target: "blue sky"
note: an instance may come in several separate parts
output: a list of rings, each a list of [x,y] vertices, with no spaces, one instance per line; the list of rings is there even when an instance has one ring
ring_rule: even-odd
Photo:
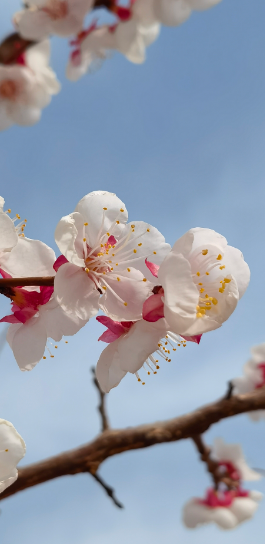
[[[255,6],[246,0],[224,0],[216,8],[203,13],[196,13],[180,28],[163,28],[160,37],[147,51],[147,62],[135,67],[119,55],[114,55],[96,72],[74,84],[66,80],[64,74],[67,57],[67,42],[53,39],[52,63],[63,86],[62,91],[45,111],[39,125],[25,129],[16,127],[0,134],[1,191],[9,208],[28,219],[27,236],[45,241],[56,250],[53,235],[58,219],[73,210],[79,199],[90,191],[104,189],[115,193],[127,204],[130,220],[144,220],[156,226],[171,244],[192,226],[210,227],[226,236],[230,244],[241,249],[252,272],[250,287],[233,315],[222,328],[204,336],[200,346],[191,345],[181,350],[143,387],[130,375],[107,397],[112,427],[124,427],[177,416],[223,395],[228,380],[240,374],[252,345],[265,341],[264,324],[265,287],[264,221],[265,173],[264,145],[265,111],[265,42],[264,27],[265,5],[263,0],[255,0]],[[202,495],[209,481],[191,441],[184,441],[117,456],[102,464],[99,472],[116,490],[117,495],[127,509],[118,511],[89,476],[68,477],[27,491],[1,503],[1,543],[75,544],[162,543],[201,544],[215,539],[216,543],[232,544],[237,537],[244,544],[254,537],[257,544],[263,543],[265,503],[261,505],[254,519],[234,532],[224,533],[211,526],[192,532],[181,525],[181,507],[190,497]],[[56,358],[41,362],[31,373],[20,373],[8,345],[1,353],[0,409],[2,417],[11,420],[27,442],[27,455],[22,464],[30,463],[79,445],[93,438],[99,429],[96,392],[91,385],[90,367],[95,364],[103,346],[96,341],[103,328],[93,320],[66,345],[61,343]],[[215,425],[205,436],[209,443],[216,436],[242,444],[250,466],[265,468],[264,447],[264,423],[252,424],[245,415]],[[0,32],[3,37],[11,30],[10,17],[19,6],[18,0],[3,0],[0,10]],[[6,314],[8,302],[1,299],[1,316]],[[254,487],[265,492],[264,481]]]

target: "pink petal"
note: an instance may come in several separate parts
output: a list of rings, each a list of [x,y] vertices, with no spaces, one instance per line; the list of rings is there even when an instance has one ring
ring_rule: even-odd
[[[115,337],[118,338],[125,332],[124,328],[120,322],[113,321],[112,319],[106,316],[99,316],[95,318],[97,319],[96,320],[105,326],[112,332],[117,335],[119,335]]]
[[[14,316],[16,315],[8,315],[10,316],[6,316],[1,319],[0,322],[13,323],[21,323],[19,319],[16,319],[18,318]]]
[[[40,289],[40,299],[39,304],[42,305],[46,304],[50,299],[54,291],[54,287],[50,286],[41,286]]]
[[[0,269],[0,274],[1,274],[3,278],[11,278],[12,276],[6,272],[4,270]]]
[[[144,302],[143,307],[143,320],[151,322],[155,322],[164,317],[164,304],[162,301],[162,295],[160,294],[154,294],[156,295],[152,295]]]
[[[183,339],[184,338],[187,341],[195,342],[195,343],[199,344],[201,340],[202,334],[198,335],[190,336],[185,336],[181,335]]]
[[[159,265],[153,264],[155,263],[150,262],[146,259],[145,258],[145,263],[149,270],[151,272],[153,276],[158,277]]]
[[[116,340],[120,337],[122,333],[121,334],[115,333],[108,329],[109,330],[104,331],[102,335],[98,338],[98,341],[102,341],[107,343],[111,343]]]
[[[53,265],[54,270],[57,272],[60,267],[64,264],[68,263],[68,261],[64,255],[60,255],[57,259]]]

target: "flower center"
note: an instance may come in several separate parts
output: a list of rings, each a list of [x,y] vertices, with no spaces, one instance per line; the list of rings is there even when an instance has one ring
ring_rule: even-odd
[[[55,21],[64,18],[68,15],[69,11],[68,1],[64,0],[63,1],[59,0],[49,0],[49,2],[47,6],[41,9],[43,11],[49,15],[51,19]]]
[[[258,366],[258,367],[261,372],[261,377],[260,382],[255,386],[255,390],[256,389],[263,387],[265,384],[265,363],[260,363]]]
[[[13,101],[16,99],[18,90],[17,85],[13,80],[6,80],[0,83],[0,97],[4,99],[13,100]]]
[[[224,257],[220,254],[216,255],[207,248],[205,248],[191,255],[190,262],[191,263],[193,280],[198,289],[199,295],[198,303],[196,307],[196,318],[202,318],[208,315],[211,310],[217,312],[217,306],[219,301],[219,297],[225,292],[226,287],[231,281],[231,279],[224,276],[220,275],[219,270],[223,271],[225,269],[225,265],[220,263]]]

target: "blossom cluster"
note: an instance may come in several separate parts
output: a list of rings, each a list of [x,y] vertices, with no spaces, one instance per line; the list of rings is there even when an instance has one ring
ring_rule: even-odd
[[[74,335],[93,317],[102,312],[97,318],[108,329],[101,335],[100,340],[109,344],[101,353],[95,374],[104,393],[118,385],[128,372],[134,374],[141,383],[139,370],[143,368],[148,374],[157,372],[160,361],[170,361],[171,351],[176,351],[177,346],[186,346],[187,342],[200,342],[202,334],[216,329],[229,318],[248,285],[250,277],[249,268],[239,250],[228,245],[225,238],[212,230],[204,228],[193,228],[176,241],[172,249],[163,236],[154,226],[142,221],[128,222],[128,214],[125,204],[114,194],[104,191],[94,191],[81,199],[74,211],[60,220],[55,230],[55,240],[61,254],[57,259],[53,250],[42,242],[25,237],[25,222],[17,223],[19,216],[12,220],[4,209],[3,198],[0,213],[1,235],[0,270],[3,277],[41,277],[54,276],[54,286],[28,287],[14,287],[2,292],[12,300],[11,314],[3,317],[0,321],[10,323],[7,339],[21,371],[30,370],[43,358],[54,355],[51,340],[57,344],[64,335]]]
[[[261,478],[260,474],[249,467],[245,460],[240,446],[236,444],[230,445],[226,444],[222,439],[216,439],[212,451],[213,456],[218,464],[217,469],[220,475],[226,474],[229,479],[229,486],[225,485],[216,489],[211,488],[207,490],[205,498],[193,498],[183,507],[183,521],[186,527],[192,529],[205,524],[215,523],[220,528],[226,530],[233,529],[245,521],[250,520],[258,507],[258,503],[262,498],[262,493],[255,491],[249,491],[242,488],[243,481],[256,481]]]
[[[127,5],[121,5],[118,0],[36,0],[29,0],[23,10],[13,15],[13,23],[18,36],[12,43],[15,53],[5,62],[0,58],[0,130],[5,130],[14,124],[23,125],[34,125],[40,118],[41,110],[50,103],[51,96],[59,92],[60,86],[52,69],[48,66],[50,53],[49,37],[54,35],[70,39],[70,53],[66,71],[67,76],[71,81],[76,81],[97,64],[109,56],[110,52],[117,51],[126,57],[130,62],[138,64],[144,62],[146,57],[146,48],[154,42],[159,35],[161,25],[177,26],[185,22],[193,12],[206,10],[218,4],[221,0],[128,0]],[[104,8],[109,22],[102,24],[98,8]]]

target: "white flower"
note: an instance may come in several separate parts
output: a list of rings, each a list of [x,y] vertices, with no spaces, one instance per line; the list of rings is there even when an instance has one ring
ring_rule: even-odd
[[[262,494],[256,491],[245,492],[240,496],[234,496],[232,491],[220,495],[216,494],[214,490],[209,490],[205,500],[197,499],[192,499],[183,507],[183,522],[186,527],[192,529],[205,524],[214,523],[219,527],[226,530],[233,529],[240,524],[247,520],[251,519],[258,507],[258,501],[262,499]],[[212,505],[213,501],[212,500],[213,495],[215,495],[214,507]]]
[[[177,26],[185,22],[190,16],[193,10],[202,11],[200,10],[205,10],[214,6],[220,2],[220,0],[137,0],[133,5],[133,11],[135,18],[145,24],[151,24],[155,22],[158,22],[164,25],[171,26]]]
[[[244,293],[248,285],[250,277],[249,267],[244,260],[241,252],[237,249],[227,245],[227,241],[224,237],[212,230],[201,228],[194,228],[189,231],[178,240],[160,266],[158,273],[158,283],[164,288],[164,315],[169,325],[170,330],[182,335],[195,335],[204,333],[218,328],[226,321],[235,309],[239,299]]]
[[[160,26],[157,22],[148,26],[141,24],[132,18],[128,21],[119,23],[113,27],[104,26],[97,29],[94,24],[86,31],[80,35],[75,42],[75,48],[70,57],[67,69],[67,76],[70,80],[75,81],[85,74],[90,67],[96,62],[106,58],[109,50],[116,50],[123,54],[129,61],[137,64],[145,62],[145,56],[146,47],[155,41],[159,34]]]
[[[248,466],[244,457],[242,449],[239,444],[227,444],[220,438],[215,439],[212,451],[213,458],[217,460],[222,466],[226,466],[230,476],[231,477],[236,480],[237,479],[247,481],[256,481],[261,479],[261,475],[257,472],[253,470]],[[238,473],[237,475],[234,473]]]
[[[16,481],[18,474],[16,467],[19,461],[24,457],[26,450],[25,442],[10,422],[0,418],[0,493],[4,491],[5,489]]]
[[[171,348],[175,351],[177,350],[173,346],[172,341],[178,344],[178,346],[186,346],[186,340],[168,331],[168,325],[164,319],[160,319],[154,323],[150,323],[143,320],[140,320],[135,323],[119,323],[111,321],[109,318],[103,316],[96,319],[109,328],[99,339],[110,343],[108,347],[104,349],[98,361],[96,369],[96,375],[102,391],[107,392],[118,385],[127,372],[135,374],[139,382],[142,381],[137,371],[142,368],[146,371],[148,375],[157,373],[159,358],[171,362],[170,355]]]
[[[4,130],[15,124],[23,126],[35,124],[40,118],[41,114],[41,110],[49,104],[51,100],[51,95],[59,93],[60,87],[53,71],[48,66],[50,51],[50,46],[48,40],[29,48],[20,58],[17,64],[0,66],[0,130]]]
[[[18,234],[14,223],[4,210],[4,204],[5,202],[3,198],[4,197],[0,197],[0,267],[1,265],[1,253],[3,252],[10,251],[17,244],[18,240]]]
[[[53,348],[57,349],[58,346],[48,341],[48,337],[52,339],[57,343],[65,336],[71,336],[75,334],[88,322],[80,319],[76,316],[72,315],[67,315],[58,304],[53,296],[48,302],[41,305],[40,304],[31,318],[31,307],[22,308],[24,311],[15,312],[14,317],[19,316],[16,321],[14,320],[8,329],[7,334],[7,340],[14,354],[17,363],[21,371],[31,371],[41,359],[46,359],[47,356],[54,357],[54,353]],[[19,322],[28,311],[29,317],[25,322]],[[8,321],[6,318],[1,321]]]
[[[233,383],[235,387],[234,392],[236,394],[243,394],[248,393],[252,391],[265,385],[265,343],[258,345],[251,348],[252,358],[244,365],[244,376],[233,379]],[[265,418],[265,410],[256,410],[258,411],[249,412],[248,414],[250,418],[254,421],[258,421]]]
[[[27,39],[40,41],[51,34],[62,36],[69,36],[78,33],[82,28],[84,18],[86,14],[91,8],[93,4],[93,0],[31,0],[27,2],[29,8],[15,14],[14,18],[14,22],[17,27],[20,34]]]
[[[55,276],[53,265],[56,259],[54,251],[44,243],[40,241],[30,239],[26,237],[19,237],[16,246],[11,250],[13,251],[2,253],[0,261],[1,269],[11,276],[14,277],[35,277]]]
[[[125,206],[114,194],[101,191],[96,191],[85,196],[78,204],[74,212],[60,220],[55,232],[55,240],[60,250],[69,262],[60,267],[55,278],[55,296],[65,311],[75,314],[82,319],[88,319],[98,312],[99,307],[110,317],[115,320],[133,321],[141,319],[143,302],[151,294],[153,277],[145,265],[145,257],[152,254],[159,264],[169,251],[169,246],[157,229],[143,222],[137,222],[126,224],[128,215]]]

